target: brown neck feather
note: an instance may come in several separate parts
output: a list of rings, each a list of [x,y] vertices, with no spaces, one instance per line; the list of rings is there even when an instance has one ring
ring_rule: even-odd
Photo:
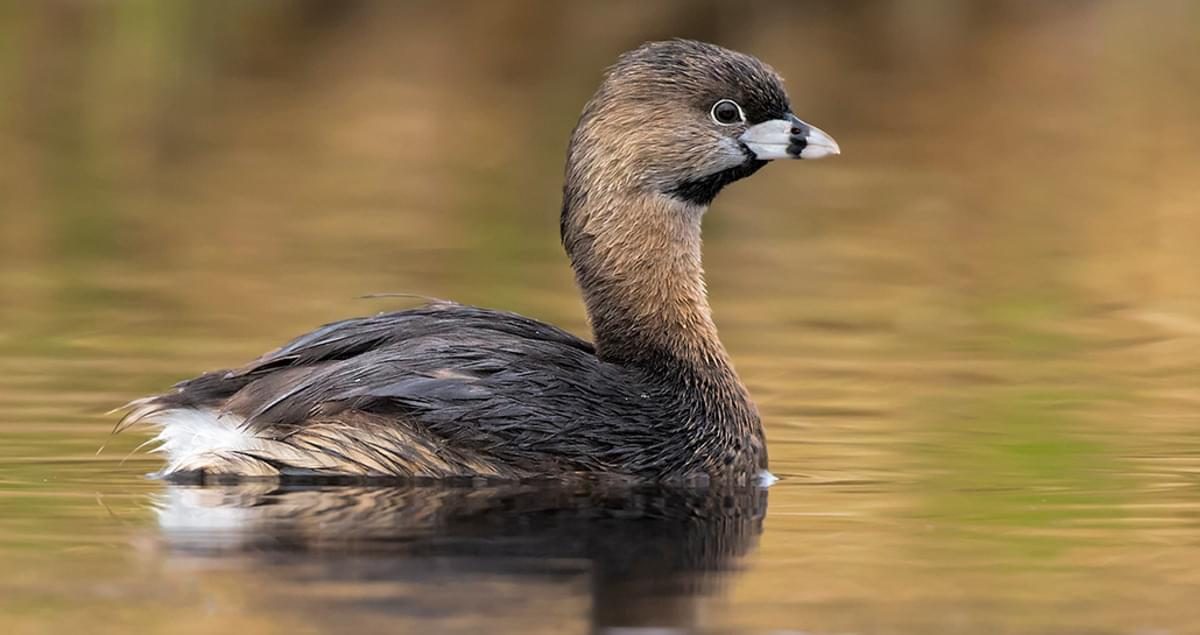
[[[603,360],[655,370],[681,365],[736,379],[717,334],[706,295],[701,258],[701,217],[704,210],[661,194],[640,192],[630,195],[585,196],[564,213],[564,241],[585,300],[599,355]]]

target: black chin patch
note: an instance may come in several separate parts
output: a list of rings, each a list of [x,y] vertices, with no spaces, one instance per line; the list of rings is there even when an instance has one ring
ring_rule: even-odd
[[[695,180],[682,181],[666,191],[666,194],[694,205],[708,206],[724,186],[751,175],[766,165],[766,161],[751,158],[739,165]]]

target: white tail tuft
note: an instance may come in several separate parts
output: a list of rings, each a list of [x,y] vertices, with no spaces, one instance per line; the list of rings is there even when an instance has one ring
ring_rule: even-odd
[[[243,426],[245,420],[240,416],[208,410],[188,409],[173,409],[148,414],[143,421],[161,428],[154,440],[160,444],[153,451],[166,453],[168,464],[163,473],[171,473],[188,466],[203,462],[202,457],[235,453],[251,450],[258,445],[256,437]]]

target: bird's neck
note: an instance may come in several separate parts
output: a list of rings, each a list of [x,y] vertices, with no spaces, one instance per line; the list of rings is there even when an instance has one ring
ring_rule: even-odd
[[[720,381],[738,383],[716,331],[706,293],[701,257],[701,217],[705,209],[664,195],[641,192],[629,195],[592,193],[567,201],[564,211],[563,238],[586,304],[599,356],[606,361],[641,368],[650,373],[670,372],[709,377]]]
[[[563,240],[586,304],[599,358],[635,370],[668,388],[664,395],[671,399],[679,417],[673,424],[683,426],[699,424],[690,436],[691,468],[751,472],[766,468],[767,453],[760,420],[746,388],[739,379],[719,339],[707,299],[701,257],[701,218],[705,209],[665,195],[641,192],[630,195],[571,187],[568,180],[562,220]]]

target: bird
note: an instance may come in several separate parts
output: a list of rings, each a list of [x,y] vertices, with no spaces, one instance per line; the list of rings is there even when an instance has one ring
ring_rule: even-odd
[[[794,115],[780,75],[756,57],[709,43],[676,39],[646,43],[619,56],[585,106],[568,142],[560,222],[561,239],[584,302],[594,340],[590,342],[549,324],[513,313],[438,300],[417,307],[333,322],[301,335],[243,366],[204,373],[158,394],[129,402],[115,430],[145,424],[158,429],[152,441],[167,463],[157,476],[172,481],[209,483],[253,479],[481,479],[505,481],[602,477],[660,483],[753,483],[769,478],[767,446],[760,416],[718,336],[706,292],[701,256],[701,220],[721,189],[777,160],[817,159],[841,153],[832,137]]]

